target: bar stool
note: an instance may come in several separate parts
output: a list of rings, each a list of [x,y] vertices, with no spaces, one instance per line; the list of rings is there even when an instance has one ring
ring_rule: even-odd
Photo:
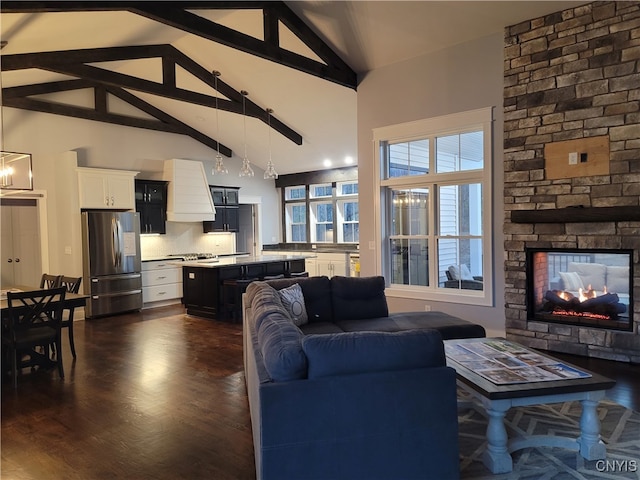
[[[263,278],[264,281],[271,280],[286,278],[284,274],[278,274],[276,275],[265,275]]]
[[[230,320],[234,323],[238,323],[242,321],[242,296],[251,282],[259,280],[258,278],[252,278],[248,279],[227,279],[223,281],[224,309],[225,309],[224,318]]]
[[[287,278],[292,278],[309,277],[309,273],[305,271],[303,272],[290,272],[287,274]]]

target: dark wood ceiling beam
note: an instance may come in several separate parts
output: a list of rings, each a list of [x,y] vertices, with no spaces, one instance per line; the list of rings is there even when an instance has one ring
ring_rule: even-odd
[[[115,47],[112,52],[107,48],[8,55],[2,56],[2,68],[8,70],[14,70],[26,68],[38,68],[117,87],[119,86],[160,96],[212,108],[216,108],[216,97],[175,87],[175,64],[179,65],[200,80],[215,89],[214,75],[171,45],[153,45],[144,47]],[[163,83],[160,83],[86,64],[118,60],[126,60],[129,52],[134,59],[162,57],[162,67]],[[242,115],[242,94],[218,78],[218,91],[231,100],[219,98],[217,108]],[[296,144],[301,145],[303,141],[302,136],[278,119],[272,116],[270,122],[272,128]],[[246,114],[267,123],[269,119],[265,109],[247,99],[246,104]],[[73,58],[77,62],[70,62],[68,58]]]
[[[357,89],[357,76],[353,70],[334,53],[330,54],[328,47],[321,50],[320,58],[331,56],[331,61],[325,64],[282,48],[269,42],[266,42],[216,23],[180,8],[170,8],[162,4],[156,3],[148,6],[137,8],[129,8],[129,11],[165,24],[239,50],[321,78],[353,89]],[[320,39],[307,26],[305,32],[312,36],[315,42]],[[304,23],[300,21],[297,25],[299,31],[304,30]],[[341,68],[336,68],[332,65],[334,61],[340,63]],[[306,38],[298,36],[308,47]],[[267,1],[264,8],[273,8]],[[281,9],[289,9],[283,3]]]
[[[95,63],[161,57],[166,56],[173,47],[171,45],[162,44],[158,45],[148,45],[84,49],[17,54],[2,55],[2,71],[8,71],[32,68],[38,68],[44,63],[66,64]]]
[[[172,133],[182,133],[179,128],[173,125],[168,125],[159,121],[132,117],[113,113],[105,114],[92,109],[81,107],[61,104],[28,98],[12,98],[4,100],[4,106],[34,111],[97,121],[119,125],[142,128]]]
[[[224,145],[211,138],[159,109],[121,88],[117,87],[106,89],[111,93],[124,101],[167,124],[173,125],[179,128],[181,134],[187,135],[215,150],[219,149],[220,153],[230,158],[232,155],[232,150]]]
[[[27,110],[60,115],[120,125],[186,135],[202,143],[228,157],[232,157],[232,150],[224,145],[196,130],[188,125],[158,109],[150,104],[119,87],[110,87],[84,79],[61,81],[25,86],[3,88],[3,105]],[[94,109],[29,98],[26,96],[81,89],[94,88]],[[108,112],[107,92],[119,98],[158,120],[152,120],[117,114]]]
[[[0,4],[0,12],[5,13],[28,13],[90,11],[118,11],[129,8],[134,8],[140,6],[148,6],[146,1],[120,1],[106,0],[64,1],[40,1],[18,0],[3,0]],[[255,9],[262,8],[269,1],[243,1],[239,0],[231,1],[219,1],[180,0],[176,1],[163,1],[163,5],[194,10],[200,9],[213,10],[226,10]]]
[[[282,1],[202,1],[165,1],[161,2],[129,1],[9,1],[3,0],[0,4],[0,11],[7,13],[73,12],[88,11],[128,11],[239,50],[298,70],[353,89],[357,89],[357,75],[331,48]],[[264,41],[229,28],[194,14],[186,10],[218,10],[220,9],[230,10],[239,9],[262,9],[264,18]],[[279,27],[278,20],[288,28],[325,63],[320,62],[279,47]]]

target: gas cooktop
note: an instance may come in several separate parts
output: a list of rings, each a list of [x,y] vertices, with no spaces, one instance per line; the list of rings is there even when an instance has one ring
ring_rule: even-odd
[[[185,261],[191,261],[203,259],[216,259],[218,256],[212,253],[187,253],[183,254],[173,254],[167,255],[171,257],[181,258]]]

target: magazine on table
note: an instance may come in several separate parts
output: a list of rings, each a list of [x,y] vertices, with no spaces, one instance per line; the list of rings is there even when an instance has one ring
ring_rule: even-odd
[[[588,373],[529,350],[524,347],[505,340],[495,339],[487,339],[481,341],[455,344],[451,343],[445,343],[445,353],[448,358],[496,384],[508,384],[560,380],[591,377]]]

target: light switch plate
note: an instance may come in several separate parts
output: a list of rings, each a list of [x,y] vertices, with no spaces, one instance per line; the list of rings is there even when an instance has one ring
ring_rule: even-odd
[[[578,152],[570,152],[569,155],[569,164],[572,165],[577,165],[578,161]]]

